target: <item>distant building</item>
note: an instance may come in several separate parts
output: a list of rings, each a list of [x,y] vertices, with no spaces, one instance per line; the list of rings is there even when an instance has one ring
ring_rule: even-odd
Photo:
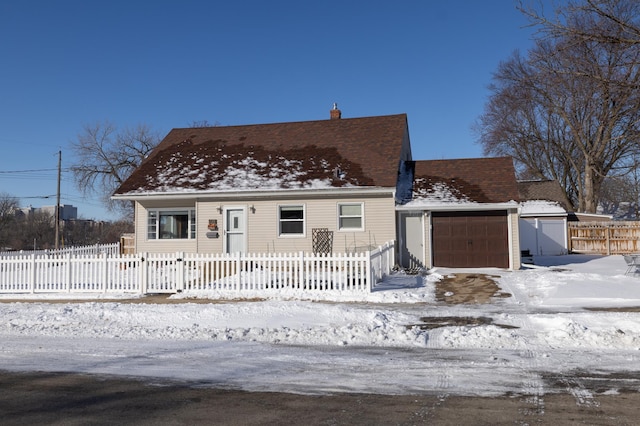
[[[35,207],[30,206],[17,209],[16,214],[23,216],[30,216],[39,213],[45,213],[50,215],[53,217],[55,216],[56,206],[49,206]],[[64,221],[73,220],[77,219],[77,207],[71,205],[61,204],[60,207],[60,220]]]
[[[21,207],[14,210],[14,213],[16,217],[26,217],[30,216],[34,214],[35,210],[32,206],[27,206],[29,207]]]
[[[60,220],[66,221],[69,220],[77,219],[77,207],[72,205],[60,204]],[[44,212],[49,214],[54,217],[55,215],[56,206],[43,206],[38,209],[34,209],[37,211]]]

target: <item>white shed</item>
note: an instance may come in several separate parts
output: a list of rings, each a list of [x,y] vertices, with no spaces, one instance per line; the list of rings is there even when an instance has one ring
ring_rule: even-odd
[[[528,254],[533,255],[544,255],[546,256],[567,254],[568,250],[567,223],[567,211],[556,202],[541,200],[522,201],[521,206],[519,223],[520,241],[520,247],[524,255]]]

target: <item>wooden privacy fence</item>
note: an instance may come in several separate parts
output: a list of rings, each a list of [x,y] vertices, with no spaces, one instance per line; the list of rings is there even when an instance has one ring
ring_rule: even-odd
[[[371,291],[374,285],[390,272],[394,264],[395,248],[394,243],[389,243],[367,253],[329,254],[306,254],[301,252],[294,254],[189,254],[183,253],[161,254],[113,255],[104,254],[97,256],[68,254],[57,256],[43,255],[15,256],[0,258],[0,293],[138,293],[142,294],[208,291],[239,293],[250,291],[265,293],[299,291],[343,291],[362,292]]]
[[[606,255],[619,254],[640,253],[640,222],[634,221],[612,221],[610,222],[570,222],[568,226],[570,252],[589,254],[601,254]]]

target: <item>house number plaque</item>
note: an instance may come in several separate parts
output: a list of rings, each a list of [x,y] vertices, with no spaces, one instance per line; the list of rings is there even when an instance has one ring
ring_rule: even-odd
[[[206,234],[207,239],[208,238],[218,238],[219,236],[218,228],[217,219],[209,219],[208,224],[208,230],[209,230]]]

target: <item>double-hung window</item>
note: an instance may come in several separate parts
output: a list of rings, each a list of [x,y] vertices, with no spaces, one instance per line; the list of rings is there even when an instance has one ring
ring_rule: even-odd
[[[364,230],[363,203],[342,203],[338,205],[338,230],[360,231]]]
[[[157,209],[155,210],[148,210],[147,237],[149,240],[168,239],[196,239],[196,220],[195,209]]]
[[[279,207],[278,211],[279,233],[280,236],[303,236],[305,233],[305,212],[304,205],[284,205]]]

